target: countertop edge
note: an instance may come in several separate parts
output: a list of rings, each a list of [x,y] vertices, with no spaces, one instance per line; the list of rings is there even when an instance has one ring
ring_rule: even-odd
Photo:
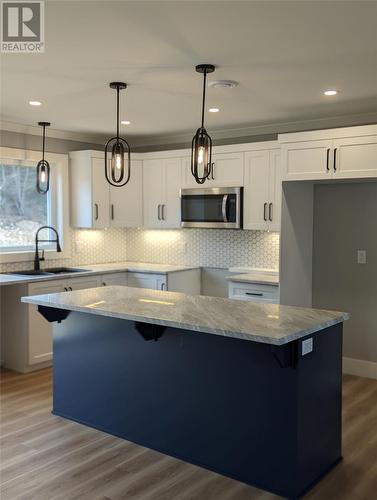
[[[30,297],[22,297],[21,302],[53,308],[85,313],[95,315],[131,321],[137,321],[142,323],[155,324],[197,332],[211,334],[226,337],[278,346],[287,344],[293,341],[298,340],[314,333],[317,333],[331,326],[344,322],[350,318],[349,313],[340,313],[339,317],[335,318],[300,331],[294,332],[282,338],[276,338],[251,334],[246,334],[242,332],[213,329],[203,326],[194,325],[150,317],[141,316],[124,313],[120,313],[104,311],[97,309],[72,305],[51,304],[50,302],[39,299],[34,299]]]

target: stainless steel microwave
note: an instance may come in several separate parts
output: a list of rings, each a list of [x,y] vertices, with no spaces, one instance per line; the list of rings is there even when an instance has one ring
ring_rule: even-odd
[[[195,228],[217,228],[242,229],[242,209],[243,205],[242,201],[243,191],[243,187],[226,187],[224,188],[207,188],[181,189],[180,193],[181,203],[181,226]]]

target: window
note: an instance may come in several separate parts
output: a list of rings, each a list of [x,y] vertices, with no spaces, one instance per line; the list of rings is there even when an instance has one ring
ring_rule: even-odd
[[[59,254],[59,258],[69,257],[68,233],[68,163],[66,155],[53,154],[45,155],[51,166],[51,179],[49,192],[43,196],[36,191],[36,165],[40,158],[41,153],[7,148],[0,148],[0,258],[2,262],[12,262],[28,260],[32,259],[35,245],[35,235],[38,228],[44,225],[52,226],[58,231],[63,252]],[[46,259],[55,257],[56,244],[52,243],[41,243],[40,248],[47,250]],[[48,239],[55,234],[46,230],[40,233],[41,239]]]
[[[36,189],[36,173],[35,166],[22,161],[13,161],[12,163],[6,162],[0,162],[0,250],[3,252],[32,250],[34,247],[35,233],[40,226],[47,225],[54,225],[51,207],[51,190],[45,195],[39,194]]]

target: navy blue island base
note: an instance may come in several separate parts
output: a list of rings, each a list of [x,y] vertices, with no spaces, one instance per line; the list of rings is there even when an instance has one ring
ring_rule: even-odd
[[[53,413],[95,428],[290,499],[299,498],[341,459],[341,386],[342,364],[342,322],[310,335],[313,339],[313,351],[303,356],[301,351],[302,339],[278,346],[246,340],[83,313],[67,311],[67,318],[54,326]],[[41,312],[49,310],[53,317],[54,309],[40,307]],[[64,316],[65,311],[56,311]]]

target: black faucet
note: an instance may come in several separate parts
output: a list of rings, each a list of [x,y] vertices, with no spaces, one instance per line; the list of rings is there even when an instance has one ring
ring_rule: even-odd
[[[58,231],[57,233],[56,229],[50,226],[41,226],[37,231],[35,237],[35,251],[34,266],[34,270],[40,270],[40,262],[45,260],[44,257],[44,250],[42,250],[42,257],[39,256],[39,250],[38,246],[39,242],[51,242],[56,243],[56,251],[58,252],[62,252],[61,247],[60,245]],[[39,232],[43,229],[47,229],[51,230],[55,233],[56,237],[56,239],[40,239],[38,238]]]

